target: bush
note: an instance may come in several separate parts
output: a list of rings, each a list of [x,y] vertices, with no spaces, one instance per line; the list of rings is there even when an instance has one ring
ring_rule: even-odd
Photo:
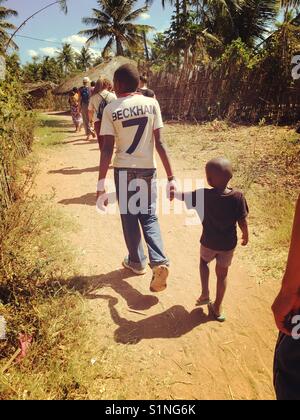
[[[13,352],[18,345],[18,333],[26,333],[38,337],[41,325],[40,314],[37,309],[40,302],[45,302],[51,295],[53,290],[47,286],[49,282],[67,277],[69,268],[72,264],[72,252],[67,250],[65,244],[62,245],[61,229],[67,225],[66,220],[56,213],[53,209],[46,206],[45,202],[27,198],[25,201],[19,200],[8,209],[0,225],[0,303],[0,313],[7,320],[7,340],[0,342],[0,357],[4,357]]]
[[[18,189],[16,185],[16,163],[18,159],[27,155],[31,149],[34,135],[35,119],[33,114],[26,111],[23,103],[24,97],[21,85],[8,65],[6,80],[0,82],[0,136],[1,140],[0,155],[0,216],[3,217],[4,211],[8,208],[10,203],[16,199],[18,193]]]

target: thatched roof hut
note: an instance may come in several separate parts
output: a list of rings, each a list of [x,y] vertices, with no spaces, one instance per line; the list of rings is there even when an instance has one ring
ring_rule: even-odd
[[[71,91],[73,87],[79,87],[82,85],[82,81],[83,77],[89,77],[91,81],[96,81],[100,76],[113,80],[113,75],[117,68],[124,64],[131,63],[137,65],[134,61],[124,57],[119,56],[112,59],[101,64],[87,71],[88,72],[81,73],[65,81],[59,86],[55,89],[54,93],[58,95],[62,95],[67,94]]]
[[[39,99],[43,98],[49,91],[54,91],[57,86],[57,85],[51,82],[47,81],[40,81],[42,82],[30,83],[25,83],[23,87],[26,94],[30,95],[31,97]]]

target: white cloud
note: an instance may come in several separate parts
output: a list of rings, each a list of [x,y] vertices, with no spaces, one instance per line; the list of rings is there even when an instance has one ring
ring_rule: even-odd
[[[147,20],[151,18],[151,15],[148,13],[145,12],[141,14],[140,17],[142,20]]]
[[[30,48],[27,52],[28,55],[33,58],[38,56],[38,52],[35,50],[31,49]]]
[[[62,42],[71,44],[84,45],[86,42],[88,38],[84,36],[78,34],[75,34],[71,35],[62,39]]]
[[[38,49],[45,55],[50,56],[54,56],[56,54],[57,50],[56,48],[52,47],[45,47]]]

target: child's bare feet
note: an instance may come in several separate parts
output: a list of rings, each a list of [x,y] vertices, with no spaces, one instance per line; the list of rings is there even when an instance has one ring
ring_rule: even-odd
[[[198,299],[196,302],[196,306],[204,306],[210,304],[211,302],[209,295],[205,295],[203,293]]]

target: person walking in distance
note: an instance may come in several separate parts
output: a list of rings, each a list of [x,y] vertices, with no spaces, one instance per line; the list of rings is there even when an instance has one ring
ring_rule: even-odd
[[[81,131],[82,122],[82,118],[81,114],[79,110],[79,93],[78,88],[74,87],[71,92],[69,96],[69,102],[71,113],[72,118],[75,128],[76,133]]]
[[[96,83],[93,93],[89,102],[89,115],[90,123],[94,122],[94,127],[97,137],[99,145],[100,151],[102,146],[102,140],[100,134],[101,124],[104,110],[107,105],[111,102],[117,99],[116,95],[108,90],[111,84],[106,79],[100,78]]]
[[[81,113],[86,136],[87,136],[87,141],[89,140],[91,135],[94,137],[96,137],[95,133],[91,130],[89,118],[89,113],[88,108],[91,95],[90,81],[88,77],[84,77],[83,80],[83,85],[79,90],[79,109]]]
[[[153,273],[150,289],[153,293],[163,291],[167,286],[167,279],[169,275],[169,260],[164,251],[162,237],[156,211],[156,165],[154,153],[155,147],[161,159],[171,185],[174,178],[172,167],[162,137],[163,122],[159,105],[155,99],[144,96],[137,92],[139,84],[139,72],[135,66],[127,64],[116,70],[114,77],[114,87],[118,99],[106,106],[103,115],[101,129],[101,134],[103,141],[99,173],[99,179],[97,197],[99,198],[105,194],[105,181],[113,153],[115,142],[116,144],[116,155],[113,163],[116,188],[120,210],[124,236],[128,251],[128,255],[123,262],[123,266],[138,275],[144,275],[146,271],[146,257],[143,250],[141,230],[148,248],[150,263]]]
[[[139,85],[138,92],[142,93],[144,96],[148,97],[155,98],[155,94],[154,91],[148,88],[148,79],[146,75],[142,75],[141,77],[140,75],[140,81]]]

